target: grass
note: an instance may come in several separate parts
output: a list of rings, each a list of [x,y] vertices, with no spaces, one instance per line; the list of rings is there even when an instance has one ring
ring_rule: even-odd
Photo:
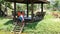
[[[11,31],[12,27],[13,29],[13,23],[12,25],[13,21],[10,19],[6,19],[2,17],[0,17],[0,32],[2,30]]]
[[[5,31],[0,31],[0,34],[13,34],[13,33]]]
[[[49,14],[46,14],[43,20],[41,21],[35,22],[31,24],[26,24],[26,26],[24,28],[23,33],[30,34],[60,34],[60,19],[58,18],[53,18],[55,17]],[[12,29],[14,25],[12,24],[12,20],[10,19],[6,19],[2,17],[0,17],[0,34],[6,34],[7,33],[12,34],[8,31],[12,31],[10,30]],[[5,32],[2,32],[3,31]]]
[[[13,23],[12,19],[8,19],[3,17],[0,17],[0,34],[13,34],[9,31],[13,31],[12,30],[14,26],[12,23]]]
[[[23,32],[30,34],[59,34],[60,32],[60,19],[58,18],[54,18],[54,16],[47,14],[46,14],[43,20],[32,24],[27,24],[27,27],[26,25]]]

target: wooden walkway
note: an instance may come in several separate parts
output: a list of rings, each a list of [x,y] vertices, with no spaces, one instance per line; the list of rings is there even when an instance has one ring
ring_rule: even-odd
[[[21,34],[25,25],[25,23],[21,24],[23,23],[15,25],[13,32],[13,34]]]

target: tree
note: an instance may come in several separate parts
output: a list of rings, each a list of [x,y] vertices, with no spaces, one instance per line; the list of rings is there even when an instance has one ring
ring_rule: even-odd
[[[2,4],[4,4],[4,0],[0,0],[0,16],[3,16],[4,13],[1,9]]]
[[[3,2],[6,4],[4,4],[5,6],[5,10],[4,12],[7,16],[8,15],[7,10],[7,8],[13,9],[11,5],[13,3],[7,2]]]
[[[3,15],[7,15],[7,8],[13,9],[12,8],[11,4],[13,4],[9,2],[5,2],[5,0],[0,0],[0,15],[3,14]],[[1,8],[2,5],[5,5],[5,11],[2,11]],[[2,12],[3,12],[3,13],[2,14]]]
[[[54,1],[56,2],[53,6],[53,10],[57,10],[58,8],[59,1]]]

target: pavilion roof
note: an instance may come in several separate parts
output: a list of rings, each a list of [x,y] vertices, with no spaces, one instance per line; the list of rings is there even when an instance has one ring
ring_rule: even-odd
[[[46,0],[5,0],[11,2],[22,3],[48,3],[48,1]]]

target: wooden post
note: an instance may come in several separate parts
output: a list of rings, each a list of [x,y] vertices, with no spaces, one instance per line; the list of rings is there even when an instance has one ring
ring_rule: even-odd
[[[28,18],[29,12],[28,13],[29,8],[28,10],[29,5],[27,1],[27,16]]]
[[[41,13],[43,13],[43,3],[41,3]]]
[[[31,11],[32,15],[31,13],[32,23],[33,21],[33,16],[34,18],[33,13],[33,1],[31,5],[31,9],[32,13]]]
[[[16,22],[16,2],[14,2],[14,22]]]
[[[43,3],[41,3],[41,16],[43,19]]]

